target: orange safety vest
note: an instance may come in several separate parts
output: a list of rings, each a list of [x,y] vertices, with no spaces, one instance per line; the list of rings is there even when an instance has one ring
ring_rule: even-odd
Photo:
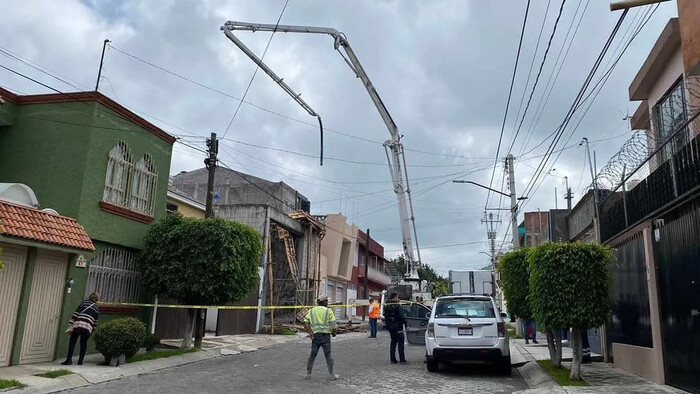
[[[379,304],[375,302],[373,303],[372,304],[373,308],[371,312],[369,314],[369,318],[373,319],[377,319],[379,316]]]

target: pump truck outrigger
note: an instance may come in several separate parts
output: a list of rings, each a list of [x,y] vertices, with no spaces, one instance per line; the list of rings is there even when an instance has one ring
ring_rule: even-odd
[[[404,150],[398,128],[351,47],[345,35],[334,28],[240,22],[228,21],[221,28],[223,33],[300,105],[312,116],[317,117],[321,130],[321,166],[323,153],[323,139],[321,119],[317,113],[258,57],[233,34],[234,30],[294,33],[323,34],[332,36],[334,40],[334,49],[339,52],[347,64],[357,77],[361,80],[377,109],[391,136],[384,144],[395,192],[397,196],[401,228],[403,249],[406,262],[406,272],[403,282],[412,285],[414,293],[423,293],[417,271],[420,264],[420,252],[417,242],[415,221],[405,160]],[[413,253],[413,247],[414,237],[416,241],[416,248],[418,259],[416,260]],[[345,53],[341,52],[341,47]]]

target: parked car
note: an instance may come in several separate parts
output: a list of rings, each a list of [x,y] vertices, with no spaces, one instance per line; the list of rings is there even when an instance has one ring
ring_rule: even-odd
[[[424,336],[427,368],[429,372],[438,372],[440,363],[448,363],[464,361],[483,361],[494,365],[499,373],[506,375],[511,374],[511,362],[508,335],[503,318],[504,314],[500,313],[493,298],[487,295],[450,295],[437,298],[434,303],[432,310],[426,321],[427,325]],[[409,322],[409,332],[420,325],[415,322]],[[408,335],[409,342],[416,339]]]

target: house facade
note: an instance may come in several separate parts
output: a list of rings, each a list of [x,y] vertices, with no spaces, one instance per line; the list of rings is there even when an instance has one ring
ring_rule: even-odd
[[[345,216],[340,214],[325,215],[326,234],[321,244],[321,293],[328,295],[329,303],[346,304],[348,299],[348,290],[352,282],[352,276],[356,259],[359,268],[359,263],[357,243],[358,229],[354,224],[348,224]],[[348,314],[348,308],[336,307],[335,312],[338,319],[346,318]],[[349,294],[357,291],[356,286]]]
[[[51,208],[63,216],[75,219],[88,233],[95,251],[69,255],[64,271],[54,271],[54,280],[64,283],[70,278],[72,282],[71,292],[63,295],[63,306],[56,319],[60,331],[64,330],[75,308],[86,295],[93,291],[99,292],[104,302],[136,302],[151,299],[140,291],[139,276],[134,260],[151,223],[164,216],[172,147],[175,138],[98,92],[83,92],[64,94],[18,95],[0,87],[0,95],[4,103],[0,105],[0,182],[25,184],[31,188],[43,206]],[[126,315],[137,316],[147,321],[150,315],[146,310],[104,305],[101,310],[101,321]],[[52,358],[64,357],[67,347],[67,336],[58,335]],[[32,264],[26,264],[24,276],[29,277]],[[22,362],[14,352],[11,363]],[[20,318],[16,330],[23,331],[24,327]],[[25,290],[31,293],[33,285]]]
[[[34,192],[27,185],[0,183],[0,259],[5,267],[0,272],[0,367],[12,364],[23,364],[50,361],[54,359],[59,331],[66,328],[59,325],[62,311],[71,307],[70,301],[75,281],[71,279],[85,262],[84,254],[91,254],[95,248],[85,229],[74,219],[59,215],[52,209],[40,209]]]
[[[668,22],[629,87],[630,101],[641,101],[632,121],[632,126],[643,138],[649,152],[625,172],[625,179],[612,185],[610,194],[600,199],[600,241],[615,248],[617,260],[614,269],[613,295],[615,302],[612,318],[606,328],[606,347],[608,359],[617,366],[656,382],[668,384],[692,392],[700,391],[700,361],[697,356],[700,323],[698,309],[700,302],[700,179],[700,138],[697,134],[700,130],[700,47],[698,43],[700,35],[700,7],[696,1],[678,0],[679,17]]]
[[[384,247],[361,230],[358,230],[356,247],[357,247],[354,260],[351,280],[348,289],[347,300],[357,299],[368,300],[370,295],[379,301],[380,294],[388,285],[392,283],[392,278],[387,269],[388,260],[384,256]],[[350,316],[360,317],[368,314],[365,307],[350,308],[345,312]]]

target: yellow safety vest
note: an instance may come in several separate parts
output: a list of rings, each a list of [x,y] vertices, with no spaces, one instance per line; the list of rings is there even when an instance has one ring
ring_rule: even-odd
[[[320,305],[311,309],[307,314],[305,321],[310,324],[313,333],[325,333],[330,334],[332,329],[335,329],[336,323],[336,319],[333,311],[329,308]]]

